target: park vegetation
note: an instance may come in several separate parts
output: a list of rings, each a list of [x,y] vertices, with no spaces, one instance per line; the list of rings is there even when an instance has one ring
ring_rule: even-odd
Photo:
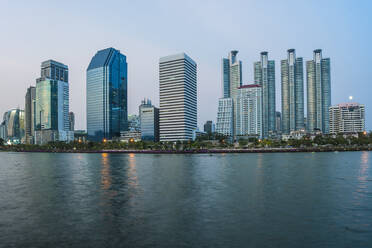
[[[313,137],[305,136],[300,139],[291,139],[287,141],[276,139],[264,139],[252,138],[246,139],[242,138],[232,143],[228,137],[219,134],[207,134],[200,136],[194,141],[161,142],[141,141],[130,141],[128,142],[116,141],[88,142],[76,141],[68,143],[64,142],[51,142],[47,144],[41,145],[20,144],[16,145],[6,145],[4,140],[0,139],[0,149],[4,151],[35,151],[58,152],[64,151],[75,152],[96,152],[110,150],[114,150],[118,151],[123,150],[134,151],[132,150],[153,151],[179,151],[222,150],[247,149],[300,148],[304,149],[311,148],[353,148],[357,147],[368,148],[372,147],[372,132],[368,133],[359,133],[357,137],[340,135],[333,136],[329,135],[320,135]]]

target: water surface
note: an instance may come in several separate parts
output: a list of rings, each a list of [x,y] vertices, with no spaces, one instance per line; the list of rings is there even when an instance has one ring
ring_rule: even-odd
[[[372,152],[340,152],[336,153],[301,153],[185,155],[117,154],[63,154],[41,153],[0,153],[0,247],[15,247],[372,247]]]

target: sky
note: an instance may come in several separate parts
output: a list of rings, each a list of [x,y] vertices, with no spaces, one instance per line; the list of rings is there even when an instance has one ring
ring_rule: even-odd
[[[143,98],[149,98],[157,107],[159,103],[159,80],[158,65],[160,57],[182,52],[187,53],[198,65],[198,124],[200,128],[206,120],[216,120],[218,98],[222,96],[221,83],[221,59],[227,56],[230,50],[239,50],[238,57],[243,63],[243,84],[253,83],[253,63],[260,60],[260,51],[268,51],[270,60],[275,60],[276,70],[276,108],[280,112],[281,104],[280,60],[285,59],[287,49],[295,47],[297,57],[303,57],[305,61],[312,59],[312,51],[319,48],[323,50],[323,57],[331,58],[331,73],[332,105],[349,101],[348,97],[352,95],[355,101],[366,105],[366,130],[372,130],[372,96],[371,64],[372,54],[372,1],[364,0],[353,1],[331,0],[293,1],[289,0],[225,1],[164,0],[150,1],[93,1],[37,1],[10,1],[0,0],[0,118],[4,112],[12,108],[24,108],[24,100],[27,87],[35,85],[35,81],[40,75],[40,66],[42,61],[53,59],[63,63],[69,67],[70,100],[70,111],[75,112],[75,129],[86,129],[86,70],[91,59],[97,51],[109,47],[114,47],[127,56],[128,68],[128,114],[138,114],[138,106]]]

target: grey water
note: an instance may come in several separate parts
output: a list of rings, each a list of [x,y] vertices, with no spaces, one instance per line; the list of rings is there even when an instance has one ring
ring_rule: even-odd
[[[0,155],[0,247],[372,247],[372,152],[238,154],[163,155],[137,154],[69,154],[47,153],[2,153]]]

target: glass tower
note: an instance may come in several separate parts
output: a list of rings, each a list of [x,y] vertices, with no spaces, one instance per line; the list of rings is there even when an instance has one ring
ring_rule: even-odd
[[[296,58],[295,49],[289,49],[287,52],[287,59],[281,61],[281,75],[282,97],[282,131],[284,134],[288,134],[292,131],[304,129],[304,97],[303,74],[303,58]]]
[[[331,93],[330,70],[330,58],[322,58],[322,49],[318,49],[313,51],[313,60],[307,61],[306,65],[307,75],[307,131],[312,132],[315,130],[319,130],[325,133],[329,133],[329,108],[331,105]]]
[[[68,72],[68,66],[53,60],[49,60],[42,63],[41,68],[41,77],[36,80],[35,121],[35,130],[39,131],[44,130],[69,131],[69,95]]]
[[[261,52],[261,61],[254,63],[254,76],[255,84],[262,86],[262,114],[263,118],[262,123],[263,127],[262,128],[262,133],[264,138],[268,137],[270,132],[271,133],[276,130],[275,126],[275,113],[276,109],[275,96],[275,61],[271,60],[268,60],[268,52]]]
[[[116,136],[120,136],[120,132],[127,130],[128,123],[127,118],[127,67],[126,56],[120,53],[120,51],[113,48],[109,48],[98,51],[92,59],[87,70],[87,81],[86,85],[87,95],[87,129],[88,139],[94,141],[101,141],[104,139],[111,139]]]
[[[222,61],[222,86],[223,98],[227,98],[230,97],[230,64],[229,59],[225,58],[223,58]]]
[[[28,144],[33,144],[33,139],[35,128],[35,112],[36,92],[36,88],[32,86],[27,89],[27,92],[25,98],[25,142]]]
[[[158,142],[159,140],[159,109],[152,105],[150,100],[143,100],[140,106],[139,107],[139,113],[141,132],[141,139],[144,140]]]

